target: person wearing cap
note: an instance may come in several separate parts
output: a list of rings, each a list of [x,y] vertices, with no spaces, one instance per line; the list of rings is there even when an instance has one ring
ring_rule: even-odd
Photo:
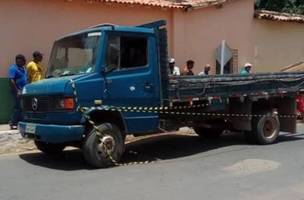
[[[180,74],[180,70],[178,66],[175,66],[175,60],[176,59],[173,58],[169,59],[169,65],[170,75],[177,76],[181,75]]]
[[[43,55],[39,51],[35,51],[33,54],[33,60],[27,64],[27,69],[28,79],[29,83],[30,83],[41,80],[42,78],[43,69],[41,64],[42,58],[43,60]]]
[[[246,63],[244,67],[244,68],[241,69],[240,74],[243,75],[247,75],[251,73],[252,65],[251,63]]]
[[[198,74],[198,75],[203,76],[208,76],[211,69],[211,65],[210,64],[206,64],[203,71]]]

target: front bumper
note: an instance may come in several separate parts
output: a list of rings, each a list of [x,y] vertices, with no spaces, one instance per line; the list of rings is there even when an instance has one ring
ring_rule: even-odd
[[[32,138],[36,140],[51,143],[59,143],[72,142],[81,141],[85,129],[84,126],[80,125],[63,125],[45,124],[33,123],[23,122],[19,122],[19,126],[18,128],[22,136],[26,138]]]

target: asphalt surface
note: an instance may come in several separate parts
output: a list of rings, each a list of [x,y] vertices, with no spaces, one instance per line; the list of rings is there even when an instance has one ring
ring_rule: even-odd
[[[84,162],[80,151],[76,150],[65,151],[62,156],[54,157],[49,157],[37,152],[0,156],[0,200],[42,200],[109,199],[113,200],[174,199],[234,199],[263,199],[290,199],[295,200],[304,198],[304,136],[300,133],[295,135],[281,135],[277,144],[266,146],[248,145],[242,135],[223,135],[219,141],[202,141],[196,136],[170,135],[145,139],[129,144],[122,162],[145,161],[155,161],[155,162],[143,165],[134,165],[104,169],[90,169]]]

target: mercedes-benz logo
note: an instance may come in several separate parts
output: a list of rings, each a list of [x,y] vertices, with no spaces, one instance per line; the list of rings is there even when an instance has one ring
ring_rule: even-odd
[[[38,99],[37,98],[33,98],[31,104],[32,102],[32,110],[35,111],[38,109]]]

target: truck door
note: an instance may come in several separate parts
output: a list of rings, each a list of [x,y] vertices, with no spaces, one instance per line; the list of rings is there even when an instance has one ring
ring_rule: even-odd
[[[107,41],[104,67],[106,72],[105,89],[105,102],[111,105],[124,106],[160,106],[160,89],[158,65],[156,42],[153,34],[145,34],[114,32],[110,32],[107,36]],[[152,122],[154,119],[159,118],[155,115],[149,115],[142,113],[127,113],[126,116],[129,128],[135,126],[133,132],[147,131],[147,129],[154,129],[149,126],[157,126],[156,121]],[[142,122],[143,127],[139,128]]]

